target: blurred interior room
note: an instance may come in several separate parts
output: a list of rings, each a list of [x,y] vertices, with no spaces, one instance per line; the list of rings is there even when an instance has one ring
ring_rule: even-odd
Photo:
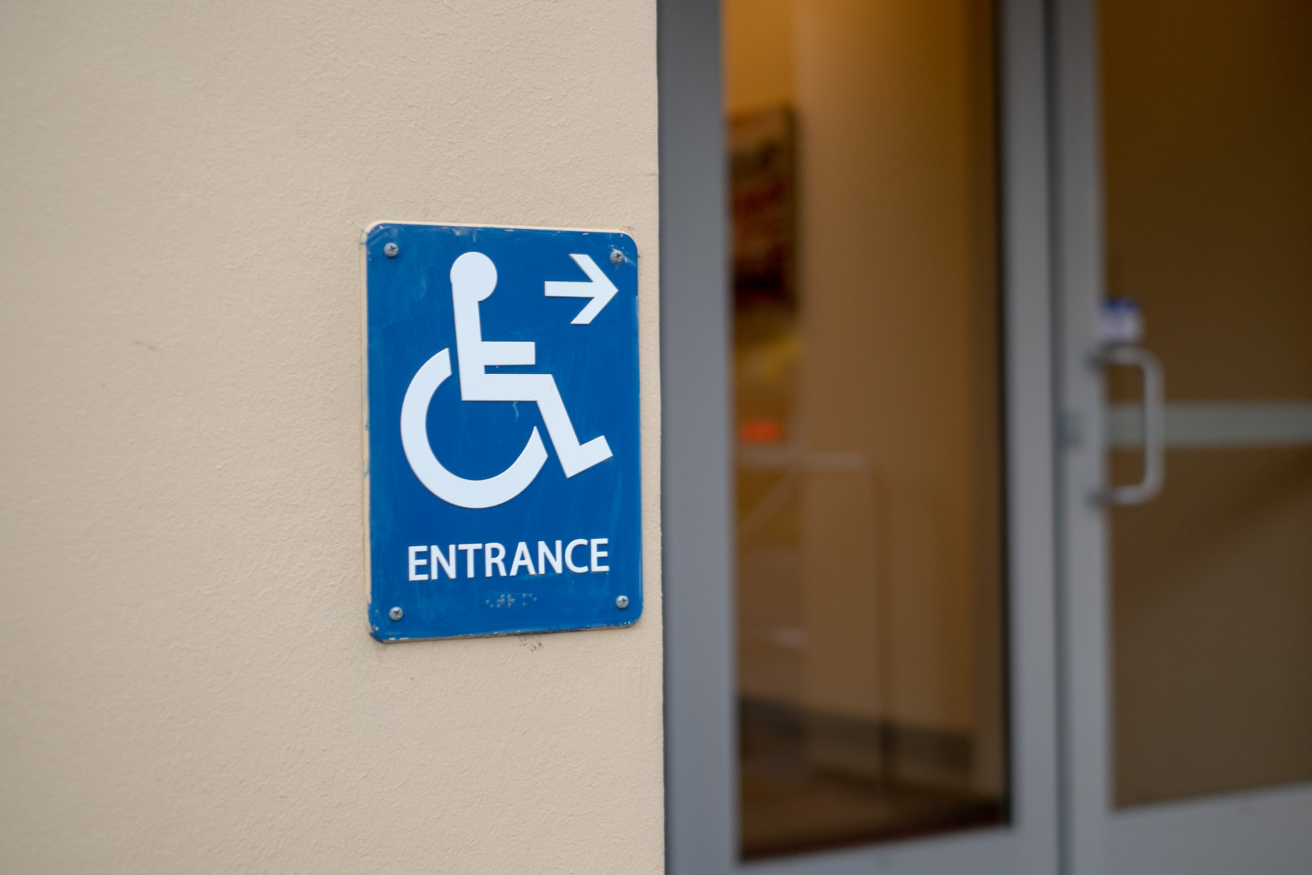
[[[733,348],[737,524],[737,639],[743,857],[761,856],[998,821],[1006,816],[1002,517],[992,22],[986,3],[731,0],[723,6],[725,83],[733,231]]]
[[[1312,871],[1312,852],[1296,837],[1312,812],[1312,105],[1312,5],[1294,0],[975,2],[971,0],[721,0],[718,41],[728,313],[725,335],[731,533],[727,580],[733,717],[732,762],[722,770],[733,867],[773,859],[793,872],[881,871],[893,858],[928,871],[994,871],[984,857],[936,858],[938,850],[1007,835],[1066,872],[1186,871]],[[1020,490],[1041,483],[1037,511]]]

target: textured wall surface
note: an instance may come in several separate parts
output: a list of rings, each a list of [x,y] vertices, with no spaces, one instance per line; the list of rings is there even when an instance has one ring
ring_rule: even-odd
[[[4,872],[656,872],[662,870],[662,795],[655,15],[653,0],[513,2],[506,0],[352,3],[298,1],[224,4],[8,2],[0,13],[0,602],[0,867]],[[366,634],[362,572],[360,233],[376,219],[616,228],[632,233],[641,249],[646,608],[635,628],[549,636],[380,645]]]

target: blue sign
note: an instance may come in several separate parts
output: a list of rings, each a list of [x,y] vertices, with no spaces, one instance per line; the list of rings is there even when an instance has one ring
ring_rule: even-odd
[[[366,230],[367,555],[370,629],[380,641],[503,634],[629,625],[642,613],[642,590],[636,244],[622,233],[383,223]]]

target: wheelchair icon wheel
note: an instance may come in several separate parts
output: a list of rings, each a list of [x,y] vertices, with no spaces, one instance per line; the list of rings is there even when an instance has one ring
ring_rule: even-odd
[[[404,398],[401,413],[401,438],[405,455],[413,471],[422,484],[437,497],[455,506],[473,509],[489,508],[509,501],[524,491],[535,478],[547,459],[547,453],[536,425],[527,444],[514,463],[504,471],[490,478],[479,480],[461,478],[447,470],[434,455],[428,438],[427,420],[430,403],[435,391],[452,374],[449,349],[443,349],[427,361],[413,377]]]

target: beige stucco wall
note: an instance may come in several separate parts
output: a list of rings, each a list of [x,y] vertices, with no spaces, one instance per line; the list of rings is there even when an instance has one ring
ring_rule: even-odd
[[[650,0],[263,3],[5,3],[0,18],[0,613],[0,872],[658,872],[662,867],[661,607],[659,537],[655,3]],[[362,573],[360,231],[382,218],[626,229],[640,244],[646,608],[635,628],[549,636],[381,645],[366,634]]]

